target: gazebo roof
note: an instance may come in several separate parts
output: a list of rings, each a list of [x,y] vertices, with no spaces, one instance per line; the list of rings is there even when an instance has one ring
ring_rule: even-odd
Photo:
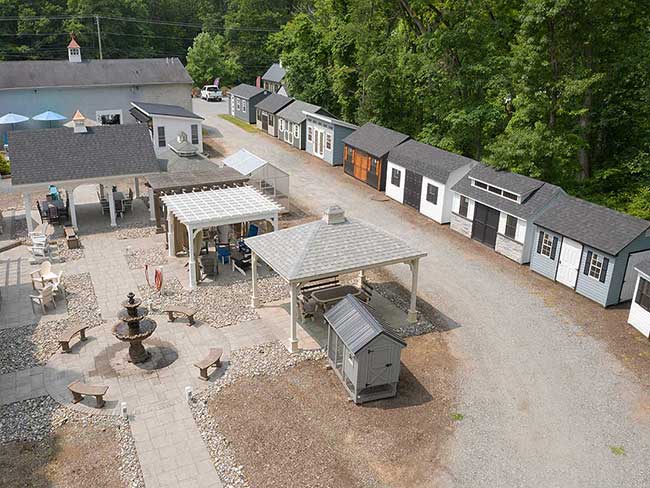
[[[426,253],[416,250],[404,241],[374,226],[355,219],[347,219],[339,207],[330,207],[326,212],[323,219],[291,228],[246,239],[246,244],[265,262],[287,281],[308,281],[335,275],[410,261],[426,256]]]
[[[240,149],[239,151],[223,159],[223,163],[227,166],[232,168],[244,175],[248,175],[267,164],[268,162],[245,149]]]
[[[164,196],[160,198],[166,206],[168,211],[174,214],[177,219],[188,227],[204,227],[269,218],[281,211],[282,207],[250,186],[240,186],[205,191],[191,192]]]

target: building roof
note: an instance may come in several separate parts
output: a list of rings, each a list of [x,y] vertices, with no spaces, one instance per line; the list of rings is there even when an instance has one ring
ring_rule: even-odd
[[[264,166],[269,163],[267,161],[244,149],[240,149],[239,151],[223,159],[223,163],[228,166],[236,170],[243,175],[250,175],[251,173]]]
[[[278,204],[255,189],[249,186],[237,186],[211,190],[183,193],[163,196],[161,199],[171,213],[181,222],[189,227],[202,227],[222,225],[247,221],[259,220],[276,216],[283,209]]]
[[[635,267],[638,271],[650,277],[650,260],[646,260],[637,264]]]
[[[147,176],[147,181],[152,190],[166,190],[182,188],[190,189],[216,186],[225,184],[246,183],[250,178],[229,167],[219,167],[203,156],[199,154],[191,156],[181,156],[171,150],[167,150],[158,156],[161,169],[164,173]]]
[[[249,99],[257,95],[265,93],[268,94],[268,91],[251,85],[242,83],[231,89],[229,93],[234,95],[240,98]]]
[[[276,93],[271,95],[267,97],[256,105],[256,108],[272,114],[274,114],[281,110],[294,101],[294,99],[289,97],[284,96]]]
[[[69,49],[80,48],[80,46],[74,37],[73,35],[67,47]]]
[[[286,74],[286,70],[278,63],[273,63],[265,73],[262,77],[262,80],[278,83],[281,83],[284,78]]]
[[[516,194],[525,197],[542,186],[545,182],[532,178],[503,170],[498,170],[492,167],[482,164],[474,167],[469,173],[469,177],[492,185]]]
[[[325,314],[325,318],[348,349],[355,354],[377,337],[381,335],[385,335],[403,346],[407,346],[404,340],[393,330],[375,318],[366,305],[351,295],[347,295]]]
[[[0,89],[19,89],[57,87],[78,87],[165,84],[193,84],[192,80],[178,57],[162,59],[125,59],[87,60],[77,63],[72,63],[67,60],[21,61],[0,61]]]
[[[328,113],[319,106],[307,103],[299,100],[296,100],[277,113],[277,116],[295,123],[301,123],[306,119],[306,115],[302,112]]]
[[[466,157],[440,149],[430,145],[413,140],[409,140],[392,149],[389,153],[388,160],[391,162],[401,166],[406,169],[439,182],[446,183],[452,172],[465,166],[470,166],[476,164],[476,161]]]
[[[246,239],[246,244],[283,278],[288,281],[306,281],[376,267],[404,262],[426,256],[426,253],[416,250],[404,241],[374,226],[358,220],[345,218],[338,207],[331,207],[326,212],[341,212],[341,223],[328,223],[325,217],[321,220]]]
[[[197,119],[202,120],[204,118],[192,112],[181,106],[153,103],[136,102],[132,101],[131,105],[138,109],[149,116],[155,116],[153,115],[175,117]]]
[[[73,129],[65,127],[36,130],[25,130],[8,132],[8,150],[12,168],[12,185],[24,185],[40,183],[48,183],[101,178],[117,176],[142,175],[161,172],[153,147],[148,128],[144,125],[112,125],[88,127],[84,133],[75,133]]]
[[[599,250],[615,256],[632,241],[650,228],[650,222],[645,220],[576,198],[565,195],[550,206],[535,222],[537,225]]]
[[[378,158],[381,158],[388,153],[391,149],[409,139],[409,136],[369,122],[342,140],[344,143]]]
[[[344,127],[355,130],[358,129],[358,126],[335,118],[331,116],[305,111],[303,111],[306,117],[318,120],[329,124],[336,125]]]
[[[538,189],[528,194],[527,198],[520,203],[515,202],[472,185],[472,179],[470,178],[476,168],[483,165],[479,163],[466,175],[457,182],[452,188],[453,191],[511,215],[526,220],[533,218],[556,198],[564,192],[560,187],[544,182],[540,182]]]

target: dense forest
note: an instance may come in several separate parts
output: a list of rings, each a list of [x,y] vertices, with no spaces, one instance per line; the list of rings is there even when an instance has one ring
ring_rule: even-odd
[[[647,0],[445,0],[0,0],[0,59],[50,59],[64,56],[69,32],[76,32],[86,56],[99,56],[97,27],[100,23],[103,57],[180,56],[198,85],[219,76],[224,83],[251,82],[278,58],[287,70],[287,86],[292,96],[321,105],[345,120],[357,123],[372,121],[406,133],[422,141],[508,169],[559,184],[572,194],[650,219],[650,9]]]

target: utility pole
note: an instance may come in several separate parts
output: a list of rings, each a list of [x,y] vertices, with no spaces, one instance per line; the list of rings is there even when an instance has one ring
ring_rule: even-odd
[[[100,27],[99,16],[95,15],[95,18],[97,30],[98,44],[99,52],[99,56],[100,60],[103,59],[101,35]]]

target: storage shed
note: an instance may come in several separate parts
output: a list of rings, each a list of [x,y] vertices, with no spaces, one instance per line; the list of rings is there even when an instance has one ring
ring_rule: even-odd
[[[305,151],[321,159],[334,166],[343,165],[344,156],[344,148],[343,139],[359,128],[356,125],[345,122],[326,115],[308,112],[304,112],[306,118],[307,138]]]
[[[395,396],[399,379],[401,349],[407,345],[393,330],[376,319],[371,312],[369,307],[352,296],[348,295],[326,313],[325,317],[328,327],[328,345],[327,350],[328,362],[342,381],[352,400],[358,404]]]
[[[535,222],[535,247],[532,253],[530,266],[532,270],[569,287],[605,307],[633,299],[636,280],[635,267],[643,261],[650,259],[650,222],[566,195],[553,203]]]
[[[306,117],[304,112],[308,112],[330,116],[328,112],[318,106],[298,100],[296,100],[284,108],[277,113],[278,123],[278,138],[300,150],[304,150],[306,145]]]
[[[262,130],[275,137],[278,137],[278,126],[277,113],[294,101],[295,99],[278,94],[272,94],[257,104],[256,109],[256,125],[258,129]]]
[[[266,72],[262,75],[261,79],[263,88],[273,93],[277,93],[283,86],[284,79],[286,74],[286,70],[282,67],[281,63],[273,63]]]
[[[441,224],[450,222],[453,199],[451,188],[478,163],[472,159],[453,153],[413,140],[409,140],[389,151],[387,167],[386,196],[412,207],[428,217]]]
[[[387,157],[390,150],[409,139],[407,135],[380,126],[372,123],[367,123],[343,140],[344,146],[344,172],[380,191],[384,191],[385,187],[387,171]]]
[[[230,100],[229,109],[229,114],[251,124],[256,123],[256,105],[270,95],[270,91],[247,84],[240,84],[230,90],[229,95]]]
[[[650,259],[637,264],[635,269],[638,273],[634,294],[634,299],[631,305],[628,319],[628,323],[632,325],[646,337],[650,338]]]

